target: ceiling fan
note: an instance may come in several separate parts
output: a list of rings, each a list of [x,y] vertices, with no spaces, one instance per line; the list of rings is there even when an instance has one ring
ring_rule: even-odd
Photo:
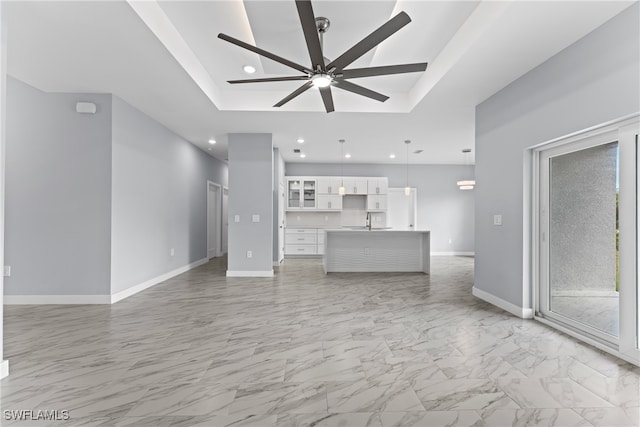
[[[302,80],[304,84],[274,105],[274,107],[281,107],[313,86],[318,87],[327,113],[334,111],[333,97],[331,91],[332,86],[382,102],[386,101],[389,97],[353,83],[346,79],[407,73],[425,71],[427,63],[420,63],[348,69],[345,68],[409,23],[411,19],[405,12],[401,12],[374,31],[334,60],[328,60],[323,56],[322,41],[323,34],[328,30],[330,23],[327,18],[320,17],[316,18],[310,0],[295,0],[296,5],[311,60],[311,67],[306,67],[222,33],[218,34],[219,38],[304,73],[302,76],[293,76],[236,80],[227,81],[232,84],[289,81]]]

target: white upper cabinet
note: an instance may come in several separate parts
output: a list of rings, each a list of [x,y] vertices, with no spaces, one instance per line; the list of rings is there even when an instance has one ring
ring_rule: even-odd
[[[331,195],[319,194],[318,197],[318,210],[325,210],[329,211],[334,210],[342,210],[342,196],[338,195]]]
[[[366,208],[370,211],[385,211],[387,207],[388,178],[384,177],[368,177],[304,176],[286,176],[287,192],[287,210],[343,211],[343,198],[355,195],[360,196],[367,196],[367,198],[352,198],[351,202],[357,199],[362,203],[366,201],[360,209]],[[339,195],[341,185],[345,187],[345,195]]]
[[[367,211],[385,211],[387,208],[387,194],[380,194],[378,195],[367,195]]]
[[[375,194],[387,194],[388,182],[387,178],[379,178],[375,179],[368,179],[367,184],[368,190],[368,194],[372,195]]]
[[[345,194],[350,195],[364,195],[368,194],[368,181],[365,177],[364,179],[359,178],[354,179],[344,179]]]
[[[316,179],[309,179],[287,178],[287,188],[288,192],[287,197],[287,209],[316,209],[317,205],[317,196]]]
[[[339,195],[339,188],[341,184],[341,181],[337,179],[326,179],[318,178],[318,194],[325,195]]]

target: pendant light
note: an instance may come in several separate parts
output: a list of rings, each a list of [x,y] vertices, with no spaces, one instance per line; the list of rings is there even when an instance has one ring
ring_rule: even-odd
[[[475,184],[475,180],[471,180],[469,179],[467,180],[462,180],[457,182],[457,186],[458,185],[460,190],[470,190],[474,189]],[[468,162],[467,159],[469,156],[470,158],[471,149],[467,148],[462,150],[465,162],[465,165],[470,165],[470,159]]]
[[[341,184],[339,188],[338,193],[340,195],[345,195],[346,191],[344,185],[343,177],[344,175],[343,163],[344,161],[344,146],[345,140],[340,138],[339,142],[341,146]]]
[[[406,180],[405,195],[409,196],[411,193],[411,189],[409,186],[409,154],[408,150],[409,144],[412,142],[409,140],[405,140],[406,150]]]

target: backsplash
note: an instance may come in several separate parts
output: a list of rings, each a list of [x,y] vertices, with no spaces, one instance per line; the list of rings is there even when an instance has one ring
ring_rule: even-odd
[[[354,226],[365,226],[367,211],[359,209],[350,209],[339,212],[318,212],[290,211],[286,212],[286,226],[291,228],[300,227],[316,227],[320,228],[331,227]],[[386,214],[382,212],[372,212],[373,228],[386,227]]]

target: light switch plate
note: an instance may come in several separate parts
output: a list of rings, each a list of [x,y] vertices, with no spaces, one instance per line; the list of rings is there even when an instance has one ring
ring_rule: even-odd
[[[11,266],[7,266],[9,265],[5,266],[4,267],[3,276],[6,277],[10,277],[11,275]]]
[[[495,214],[493,220],[494,225],[499,226],[503,225],[502,224],[502,215],[500,214]]]
[[[253,214],[252,217],[252,222],[256,223],[260,222],[260,215],[258,214]]]
[[[239,223],[240,221],[240,215],[235,215],[234,217],[234,221],[235,223]]]

